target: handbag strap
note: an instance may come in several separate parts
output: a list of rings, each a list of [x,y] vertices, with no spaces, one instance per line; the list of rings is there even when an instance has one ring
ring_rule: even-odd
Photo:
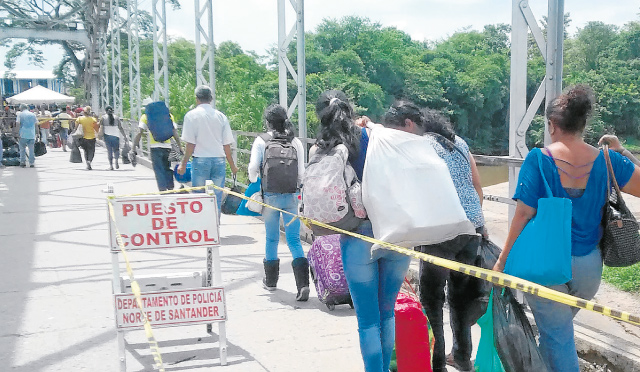
[[[616,194],[616,199],[619,205],[620,204],[624,203],[622,198],[620,189],[615,176],[610,158],[608,145],[606,143],[603,147],[603,156],[604,154],[607,170],[607,204],[610,200],[611,188],[611,184],[613,184]]]
[[[546,179],[545,175],[543,171],[542,159],[543,155],[541,150],[539,151],[538,162],[540,174],[544,184],[546,192],[547,192],[547,197],[553,197],[553,194],[551,189]]]

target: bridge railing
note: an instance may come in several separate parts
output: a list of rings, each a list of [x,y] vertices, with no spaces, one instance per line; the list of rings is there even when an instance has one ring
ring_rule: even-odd
[[[234,143],[232,147],[234,159],[239,170],[237,179],[240,186],[246,188],[248,184],[247,169],[250,159],[251,147],[256,137],[263,132],[255,132],[241,131],[233,130]],[[496,166],[506,165],[513,166],[521,166],[523,159],[504,156],[473,155],[477,165]],[[140,144],[138,148],[138,156],[142,157],[150,162],[149,134],[148,130],[141,138]],[[131,142],[138,132],[138,122],[127,119],[123,119],[123,126]],[[511,199],[507,197],[485,194],[483,199],[491,201],[512,205],[516,203]],[[297,137],[309,147],[315,143],[315,138],[303,138]],[[231,183],[231,177],[227,177],[227,181]],[[181,124],[177,130],[181,133]]]

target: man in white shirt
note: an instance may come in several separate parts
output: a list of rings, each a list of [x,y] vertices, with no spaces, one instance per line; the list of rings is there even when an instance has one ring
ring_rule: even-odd
[[[232,157],[231,145],[234,141],[228,119],[225,115],[211,106],[213,98],[211,87],[202,85],[196,88],[195,93],[198,106],[185,115],[183,124],[182,139],[186,144],[186,150],[178,170],[178,174],[184,174],[188,160],[193,154],[192,167],[192,187],[204,186],[206,180],[212,180],[214,184],[220,187],[224,186],[226,172],[225,157],[229,164],[233,174],[237,174],[237,168]],[[219,212],[221,207],[222,191],[215,190]]]

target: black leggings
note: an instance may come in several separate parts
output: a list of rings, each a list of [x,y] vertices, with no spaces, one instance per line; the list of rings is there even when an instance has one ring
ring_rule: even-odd
[[[79,141],[79,145],[84,151],[85,155],[85,159],[87,162],[91,162],[93,160],[95,152],[96,139],[89,139],[81,138]]]

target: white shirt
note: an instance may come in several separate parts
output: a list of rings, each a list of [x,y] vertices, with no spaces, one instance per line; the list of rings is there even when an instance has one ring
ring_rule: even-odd
[[[118,137],[120,137],[120,132],[118,124],[120,119],[116,116],[114,114],[114,125],[109,125],[109,120],[108,115],[103,115],[101,118],[101,123],[100,123],[104,128],[104,134],[107,135]]]
[[[186,142],[195,145],[193,157],[225,157],[223,146],[232,144],[234,141],[229,121],[223,113],[215,109],[209,104],[201,104],[187,113],[184,118],[183,130],[181,139]]]
[[[256,182],[258,177],[260,177],[260,171],[264,162],[264,155],[266,147],[266,144],[261,137],[257,137],[254,141],[251,152],[250,162],[248,166],[249,182]],[[296,150],[298,157],[298,184],[301,184],[302,178],[305,170],[304,163],[304,148],[301,141],[297,138],[293,138],[292,144]],[[270,130],[269,134],[274,135]]]

